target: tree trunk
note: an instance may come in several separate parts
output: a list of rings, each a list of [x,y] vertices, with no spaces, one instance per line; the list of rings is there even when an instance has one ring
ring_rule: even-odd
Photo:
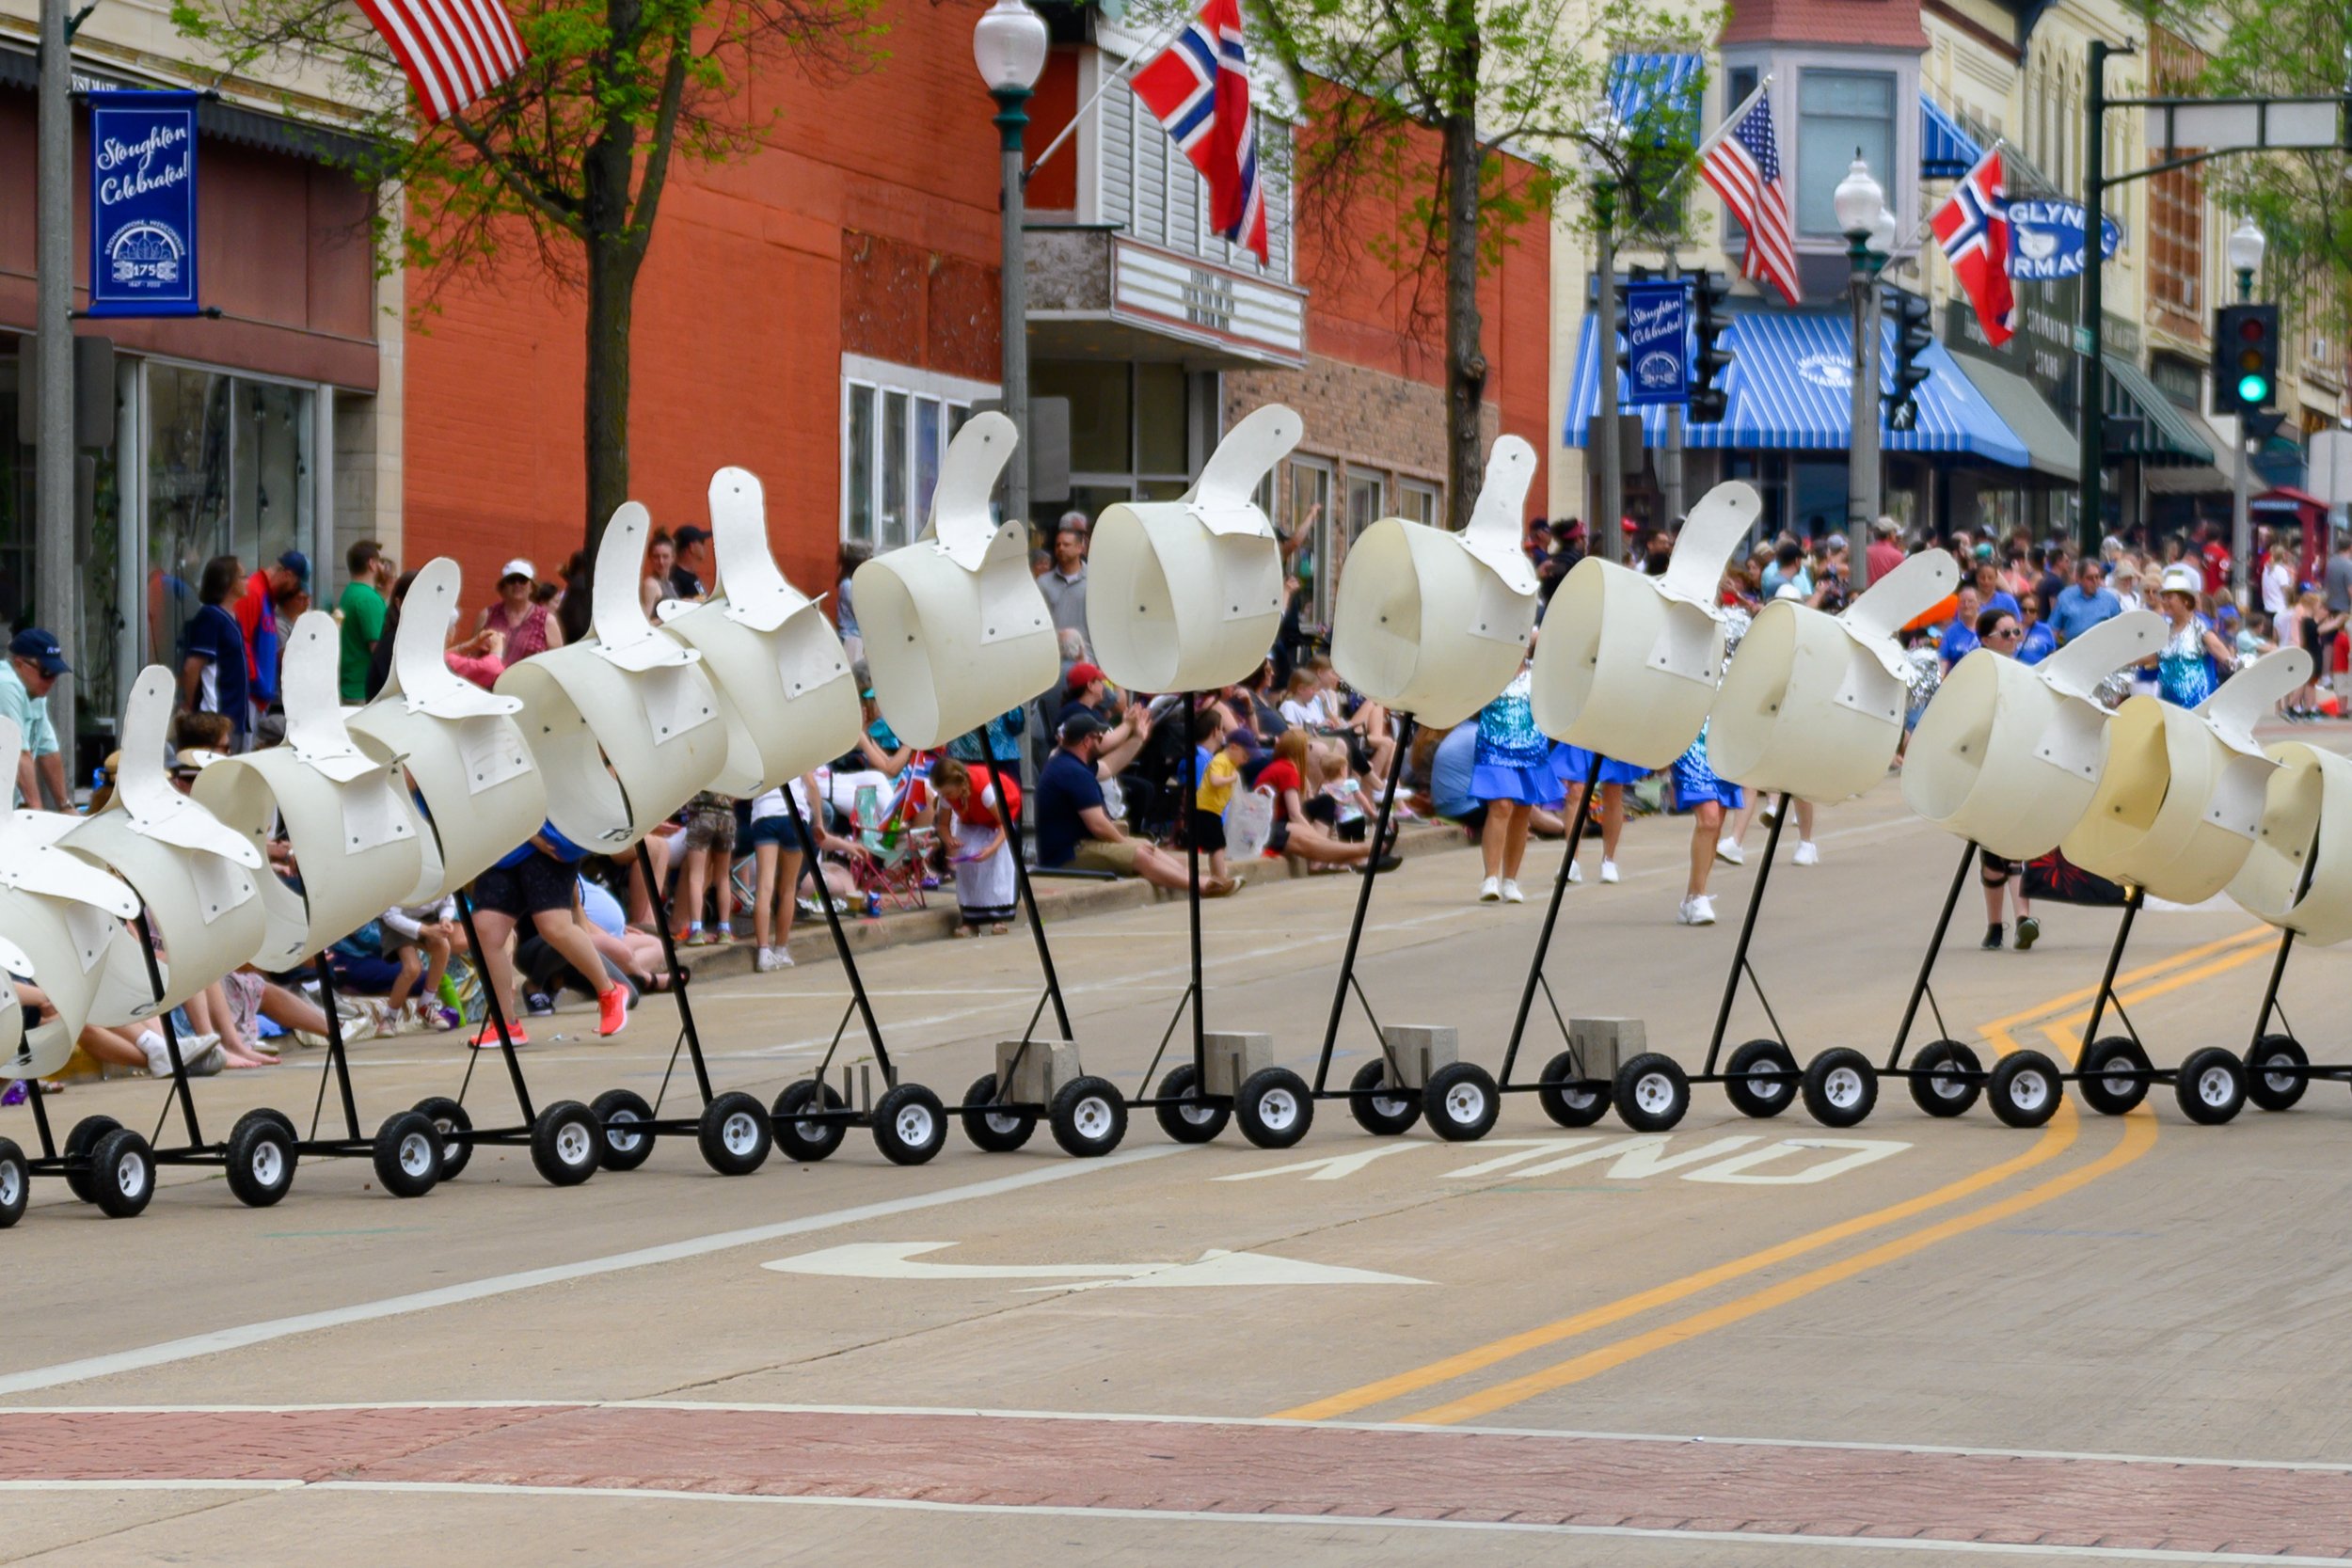
[[[1458,44],[1447,76],[1459,85],[1459,96],[1443,124],[1442,151],[1447,205],[1445,235],[1446,288],[1447,430],[1450,524],[1457,530],[1467,526],[1483,481],[1481,412],[1488,367],[1482,348],[1483,320],[1478,299],[1481,150],[1475,116],[1481,49],[1473,0],[1449,0],[1449,19]]]
[[[612,236],[597,236],[588,243],[585,365],[586,548],[592,560],[608,519],[629,496],[630,329],[637,262]]]

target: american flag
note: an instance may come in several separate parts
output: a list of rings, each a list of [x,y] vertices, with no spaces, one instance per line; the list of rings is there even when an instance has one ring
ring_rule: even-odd
[[[361,11],[389,44],[415,91],[421,114],[429,125],[454,115],[519,71],[526,57],[522,43],[500,0],[356,0]]]
[[[1748,232],[1741,271],[1750,279],[1772,282],[1793,306],[1800,302],[1791,205],[1783,181],[1767,89],[1761,85],[1745,104],[1721,126],[1699,153],[1699,173]]]
[[[1172,138],[1198,168],[1210,188],[1211,225],[1216,232],[1253,252],[1263,266],[1268,260],[1268,239],[1259,174],[1242,21],[1236,0],[1208,0],[1199,16],[1179,34],[1169,47],[1136,72],[1132,86],[1138,98],[1163,121]]]
[[[1993,347],[2001,346],[2013,335],[2016,313],[2014,292],[2008,272],[2010,239],[2001,150],[1997,143],[1958,184],[1950,198],[1931,217],[1931,224]]]

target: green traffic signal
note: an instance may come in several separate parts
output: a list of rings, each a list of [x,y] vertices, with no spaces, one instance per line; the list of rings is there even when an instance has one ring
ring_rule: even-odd
[[[2266,404],[2270,400],[2269,384],[2265,378],[2258,374],[2247,374],[2240,378],[2237,387],[2239,401],[2246,405],[2258,408]]]

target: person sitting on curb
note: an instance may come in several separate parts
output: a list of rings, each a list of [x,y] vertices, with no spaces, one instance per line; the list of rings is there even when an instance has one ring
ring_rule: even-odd
[[[1038,864],[1046,869],[1072,867],[1141,879],[1159,888],[1181,891],[1190,885],[1185,860],[1126,833],[1107,812],[1098,771],[1104,728],[1091,711],[1078,710],[1064,719],[1059,744],[1039,775],[1036,788]],[[1202,895],[1219,897],[1233,891],[1232,881],[1203,879]]]

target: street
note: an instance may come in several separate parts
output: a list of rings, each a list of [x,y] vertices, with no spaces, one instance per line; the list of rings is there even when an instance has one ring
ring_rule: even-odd
[[[109,1223],[48,1181],[0,1251],[13,1264],[0,1418],[6,1562],[839,1561],[846,1558],[1168,1562],[1200,1555],[1321,1562],[2322,1561],[2352,1553],[2352,1417],[2320,1391],[2352,1372],[2333,1288],[2344,1240],[2342,1091],[2319,1083],[2296,1111],[2193,1126],[2163,1088],[2122,1119],[2068,1104],[2040,1131],[1927,1117],[1895,1080],[1860,1128],[1742,1117],[1709,1085],[1671,1134],[1556,1128],[1521,1094],[1480,1144],[1368,1137],[1334,1101],[1295,1149],[1170,1145],[1145,1112],[1109,1159],[1065,1159],[1043,1129],[1017,1154],[979,1154],[958,1131],[930,1165],[893,1167],[856,1132],[829,1162],[717,1178],[685,1139],[665,1139],[643,1170],[548,1190],[520,1148],[480,1148],[465,1176],[414,1203],[386,1199],[362,1162],[306,1163],[281,1206],[243,1211],[213,1172],[174,1169],[145,1218]],[[1821,864],[1776,872],[1753,960],[1799,1059],[1844,1043],[1883,1057],[1957,847],[1904,812],[1893,780],[1820,821]],[[1629,829],[1623,885],[1570,891],[1550,971],[1566,1011],[1644,1019],[1651,1047],[1699,1063],[1755,866],[1716,869],[1723,925],[1673,926],[1689,834],[1681,818]],[[1471,853],[1416,857],[1378,886],[1360,975],[1387,1022],[1457,1022],[1465,1058],[1498,1067],[1542,906],[1477,906]],[[1311,1074],[1356,881],[1268,874],[1205,913],[1211,1026],[1272,1032],[1278,1059]],[[893,948],[865,961],[900,1071],[955,1103],[1036,1003],[1035,954],[1011,937]],[[2124,959],[2123,1002],[2161,1066],[2205,1043],[2243,1046],[2277,938],[2231,905],[2147,913]],[[2071,1054],[2116,915],[2052,905],[2034,952],[1982,952],[1971,891],[1938,971],[1937,1000],[1956,1038]],[[1184,909],[1170,901],[1073,921],[1052,933],[1088,1068],[1134,1089],[1183,990]],[[714,1083],[769,1098],[819,1055],[849,999],[838,967],[818,963],[696,988]],[[525,1061],[538,1101],[662,1085],[675,1010],[650,997],[616,1043],[596,1044],[586,1011],[538,1021]],[[356,1048],[363,1121],[453,1087],[465,1065],[454,1037],[420,1036]],[[321,1053],[289,1051],[287,1065],[198,1085],[208,1129],[265,1101],[308,1119]],[[2346,960],[2303,950],[2283,996],[2323,1061]],[[153,1124],[161,1085],[76,1085],[52,1111]],[[467,1097],[485,1122],[508,1107],[494,1056]],[[1374,1047],[1352,1009],[1332,1077],[1343,1084]],[[1558,1048],[1540,1006],[1522,1072]],[[1749,994],[1729,1038],[1770,1033]],[[1549,888],[1558,847],[1536,847],[1527,879]]]

